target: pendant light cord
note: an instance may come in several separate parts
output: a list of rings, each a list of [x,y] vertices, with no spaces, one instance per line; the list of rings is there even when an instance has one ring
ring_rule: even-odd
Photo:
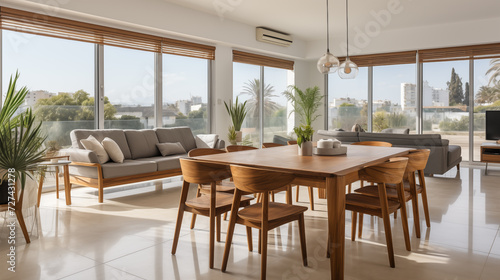
[[[349,31],[348,22],[349,22],[348,19],[349,14],[348,11],[348,0],[346,0],[346,29],[347,45],[347,53],[346,57],[348,60],[349,56],[349,36],[348,29]]]
[[[328,54],[330,52],[329,47],[329,6],[328,4],[329,0],[326,0],[327,14],[327,50]]]

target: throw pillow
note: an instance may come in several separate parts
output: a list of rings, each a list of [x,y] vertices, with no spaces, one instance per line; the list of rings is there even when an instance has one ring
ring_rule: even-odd
[[[215,146],[218,140],[218,135],[216,134],[200,134],[194,137],[196,142],[197,148],[215,148]]]
[[[112,139],[108,137],[105,137],[103,141],[101,143],[107,153],[111,159],[113,161],[119,163],[123,163],[124,159],[124,155],[117,143]]]
[[[105,149],[104,148],[94,136],[90,135],[87,139],[84,139],[80,140],[80,141],[82,145],[86,150],[90,150],[94,152],[97,156],[100,164],[106,163],[110,159]]]
[[[179,154],[183,154],[187,153],[180,142],[175,142],[177,143],[157,143],[156,145],[163,157],[164,156]]]
[[[351,130],[353,132],[365,132],[365,130],[360,126],[362,125],[357,124],[353,125],[353,126]]]

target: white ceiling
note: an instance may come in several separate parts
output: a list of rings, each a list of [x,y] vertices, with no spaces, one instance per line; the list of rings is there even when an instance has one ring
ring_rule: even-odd
[[[218,16],[222,21],[229,20],[240,22],[252,26],[263,26],[281,31],[307,41],[321,40],[325,37],[326,29],[326,0],[153,0],[170,2],[178,5]],[[450,23],[471,21],[492,18],[500,18],[500,0],[495,0],[350,0],[349,4],[350,10],[350,33],[356,28],[363,30],[369,26],[371,21],[376,21],[374,15],[383,11],[397,11],[392,13],[388,25],[381,27],[385,30],[412,28],[423,26],[440,25]],[[345,0],[330,0],[330,32],[337,34],[345,34]],[[397,9],[389,9],[391,4]]]

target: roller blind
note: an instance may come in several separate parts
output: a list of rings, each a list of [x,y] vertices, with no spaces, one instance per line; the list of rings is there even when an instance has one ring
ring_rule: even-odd
[[[293,70],[294,65],[294,61],[265,56],[234,50],[233,51],[233,62],[252,64],[261,66],[265,66],[285,69],[289,70]]]
[[[215,47],[172,39],[146,34],[98,25],[40,14],[10,8],[0,7],[0,25],[1,29],[52,37],[106,45],[153,52],[162,52],[172,54],[213,60],[215,57]]]
[[[405,52],[399,52],[378,54],[366,55],[350,56],[350,59],[360,67],[373,66],[393,65],[400,64],[407,64],[416,63],[416,51],[407,51]],[[341,64],[345,59],[345,57],[339,57]]]
[[[453,60],[462,60],[476,58],[489,58],[500,57],[500,44],[496,43],[497,44],[488,44],[456,47],[433,49],[419,50],[419,58],[420,62],[444,61]]]

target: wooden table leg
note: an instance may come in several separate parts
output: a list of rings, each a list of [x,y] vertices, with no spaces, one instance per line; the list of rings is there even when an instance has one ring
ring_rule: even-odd
[[[66,163],[66,165],[64,165],[64,181],[65,191],[66,201],[66,205],[71,205],[71,187],[69,175],[69,167]]]
[[[37,207],[41,206],[40,205],[42,189],[45,175],[44,171],[43,173],[41,173],[38,189],[38,190]]]
[[[331,241],[330,244],[330,255],[331,279],[338,280],[344,280],[344,274],[345,244],[345,176],[326,177],[326,192],[328,211],[328,232]]]
[[[59,167],[57,166],[55,167],[55,171],[56,187],[56,198],[59,199]]]

